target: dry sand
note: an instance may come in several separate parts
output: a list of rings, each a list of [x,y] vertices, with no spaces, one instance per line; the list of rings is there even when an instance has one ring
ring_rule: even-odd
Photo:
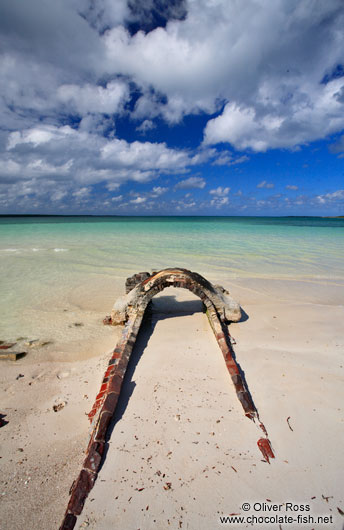
[[[344,510],[343,488],[343,305],[343,285],[326,283],[237,281],[229,286],[233,295],[241,304],[247,315],[245,320],[229,327],[237,343],[234,348],[260,416],[268,431],[276,457],[270,465],[264,462],[256,444],[260,434],[258,427],[243,414],[221,354],[199,301],[187,292],[170,288],[154,299],[155,312],[152,325],[146,325],[133,354],[105,460],[97,481],[78,520],[77,528],[100,530],[118,528],[134,530],[177,528],[188,529],[246,528],[251,524],[220,524],[220,516],[243,513],[243,501],[252,504],[248,515],[270,516],[272,512],[252,508],[254,503],[283,505],[274,515],[332,516],[332,524],[281,524],[281,528],[342,528],[344,519],[337,509]],[[68,363],[51,345],[50,356],[38,351],[15,363],[1,361],[1,412],[9,423],[1,428],[1,529],[53,529],[59,527],[68,499],[68,491],[79,470],[87,443],[89,425],[86,415],[98,390],[107,362],[109,347],[116,342],[118,331],[107,327],[92,358],[88,352],[84,360],[78,349],[77,360]],[[286,512],[286,502],[309,505],[310,512]],[[55,413],[53,406],[61,403],[65,406]]]

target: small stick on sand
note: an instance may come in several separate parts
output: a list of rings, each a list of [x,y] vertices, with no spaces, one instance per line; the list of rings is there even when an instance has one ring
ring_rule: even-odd
[[[289,422],[290,418],[290,416],[289,416],[286,421],[287,421],[289,427],[292,432],[293,430],[293,429],[290,424]]]

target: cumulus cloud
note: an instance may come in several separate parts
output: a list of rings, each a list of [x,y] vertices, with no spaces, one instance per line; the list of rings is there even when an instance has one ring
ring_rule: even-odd
[[[111,81],[104,87],[88,84],[81,86],[75,85],[61,85],[57,90],[57,100],[66,105],[69,112],[82,116],[93,113],[110,114],[117,113],[122,109],[123,105],[129,98],[129,92],[128,85],[121,81]]]
[[[298,95],[293,92],[297,89],[291,87],[287,105],[276,99],[276,94],[273,88],[263,87],[257,94],[257,105],[238,105],[234,103],[226,105],[223,112],[220,116],[209,121],[205,129],[204,144],[215,144],[221,142],[229,142],[239,150],[248,149],[258,152],[263,152],[270,148],[292,147],[325,137],[343,128],[344,124],[343,104],[336,99],[335,95],[340,88],[344,86],[344,79],[335,79],[325,85],[320,83],[318,88]],[[324,125],[321,131],[318,126],[320,122]]]
[[[325,136],[343,128],[342,78],[332,79],[331,73],[342,60],[344,11],[342,1],[293,3],[283,0],[268,4],[262,1],[247,1],[244,8],[240,3],[217,0],[216,4],[199,0],[187,4],[187,15],[184,20],[171,21],[163,28],[158,28],[148,33],[139,32],[132,36],[124,27],[113,28],[103,37],[109,59],[116,70],[133,77],[139,85],[146,88],[137,105],[141,115],[161,115],[168,121],[180,120],[185,114],[203,111],[210,113],[219,110],[220,103],[225,103],[223,114],[209,122],[205,130],[205,143],[229,142],[239,149],[250,148],[258,152],[273,147],[290,147]],[[166,99],[160,99],[159,94],[163,94]]]
[[[125,20],[130,18],[131,14],[128,0],[117,0],[114,3],[113,0],[97,0],[95,1],[79,1],[77,5],[79,11],[92,27],[96,29],[101,33],[110,28],[119,24],[122,24]]]
[[[224,206],[229,204],[229,198],[227,197],[216,197],[210,201],[210,205],[215,208],[218,209]]]
[[[142,204],[142,203],[146,202],[147,199],[144,197],[138,196],[137,198],[130,200],[130,203],[138,205],[138,204]]]
[[[242,140],[243,136],[247,134],[258,138],[258,127],[255,121],[255,110],[252,108],[239,107],[235,102],[230,104],[227,104],[222,114],[217,118],[210,120],[207,124],[205,131],[205,144],[215,144],[221,142],[228,142],[236,146],[241,142],[241,146],[237,146],[243,149],[249,147],[248,143],[244,144]],[[258,144],[255,145],[257,151],[258,147],[261,143],[261,139],[257,139]]]
[[[182,150],[169,149],[165,143],[135,142],[129,143],[124,140],[120,140],[116,138],[106,142],[106,143],[101,149],[100,155],[102,160],[107,163],[111,163],[112,167],[117,164],[127,167],[138,167],[142,170],[149,170],[154,169],[170,171],[175,171],[184,167],[191,162],[186,152]]]
[[[73,192],[73,196],[80,200],[82,200],[89,197],[91,192],[91,189],[86,187],[83,187]]]
[[[274,188],[274,184],[272,183],[266,182],[268,181],[264,180],[260,182],[257,186],[257,188],[261,188],[270,189]]]
[[[42,126],[20,131],[16,131],[11,133],[8,138],[7,150],[13,150],[18,145],[31,144],[32,148],[36,148],[45,144],[49,144],[57,142],[61,140],[76,138],[77,132],[69,126],[56,127],[54,126]]]
[[[172,0],[116,0],[46,0],[43,4],[40,0],[1,2],[0,12],[0,113],[2,120],[0,131],[0,193],[6,203],[27,197],[27,204],[44,204],[47,196],[58,203],[74,197],[73,192],[101,183],[110,193],[126,181],[147,182],[162,174],[183,174],[192,167],[208,162],[216,166],[229,166],[247,161],[247,155],[213,147],[219,143],[230,143],[235,149],[262,152],[272,148],[292,148],[342,131],[344,127],[344,78],[343,73],[344,9],[342,0],[292,2],[288,0],[246,0],[244,4],[233,0]],[[170,125],[181,123],[189,114],[212,115],[205,127],[202,145],[196,149],[176,149],[161,141],[156,143],[135,141],[135,125],[137,134],[145,134],[164,120]],[[204,188],[206,182],[200,177],[190,177],[176,185],[181,188]],[[329,148],[340,156],[344,151],[343,136]]]
[[[176,184],[175,188],[178,189],[190,189],[197,188],[202,189],[204,188],[206,184],[205,180],[201,177],[199,177],[193,176],[195,177],[190,177],[186,179],[180,181]]]
[[[49,199],[54,187],[54,199],[65,197],[77,199],[81,198],[80,189],[103,183],[108,191],[117,190],[120,185],[128,181],[145,183],[164,174],[181,173],[194,164],[192,155],[188,151],[168,148],[165,143],[136,142],[131,143],[117,138],[108,137],[86,130],[75,129],[67,125],[59,127],[52,125],[41,125],[28,129],[11,132],[8,137],[6,150],[0,158],[0,184],[7,185],[8,200],[15,203],[17,195],[25,188],[18,189],[17,182],[31,184],[26,189],[26,195],[39,196],[44,203],[43,191]],[[165,192],[167,188],[156,186],[152,190],[156,197]],[[204,186],[202,179],[189,181],[190,186]],[[76,193],[70,193],[74,189]]]
[[[12,0],[1,4],[3,108],[12,122],[33,118],[32,112],[44,112],[56,121],[56,112],[116,112],[127,99],[133,82],[138,88],[134,114],[148,122],[158,115],[174,124],[190,113],[223,111],[220,116],[209,121],[205,131],[205,143],[229,142],[237,148],[263,151],[271,147],[290,147],[328,135],[343,128],[344,83],[342,77],[333,78],[336,66],[342,62],[344,12],[342,0],[316,1],[303,3],[284,0],[268,3],[261,0],[247,0],[244,5],[230,0],[157,2],[96,0],[92,3],[80,0],[58,2],[33,0],[24,5],[20,0]],[[21,108],[20,116],[13,108]]]
[[[344,190],[342,189],[341,189],[334,192],[321,195],[317,195],[317,199],[320,204],[325,204],[329,202],[333,202],[342,201],[344,200]]]
[[[194,201],[187,202],[184,200],[181,200],[177,201],[172,201],[172,203],[175,209],[176,210],[180,212],[184,210],[191,210],[197,206],[198,206],[196,202]]]
[[[74,174],[76,179],[87,180],[91,182],[110,181],[117,183],[130,179],[140,181],[150,180],[159,172],[176,172],[193,162],[186,151],[167,148],[165,143],[135,142],[130,143],[116,138],[108,138],[66,126],[58,127],[50,125],[43,125],[35,128],[10,133],[7,145],[7,167],[12,174],[17,170],[18,178],[20,173],[45,176],[50,166],[45,160],[55,163],[51,166],[55,171],[69,175]],[[10,157],[16,155],[15,161]]]
[[[152,197],[157,197],[167,192],[168,190],[168,188],[166,187],[156,186],[154,187],[153,188],[151,194]]]
[[[209,193],[213,195],[221,197],[224,195],[228,195],[229,191],[230,191],[230,187],[226,187],[224,188],[220,186],[215,189],[210,190]]]
[[[136,126],[136,131],[140,132],[144,134],[148,131],[156,127],[152,120],[145,119],[137,128]]]
[[[295,191],[298,190],[298,186],[294,185],[286,185],[285,188],[289,190]]]
[[[219,153],[219,154],[212,163],[213,165],[224,166],[224,165],[229,166],[240,164],[248,160],[249,160],[249,156],[245,155],[238,157],[233,157],[232,153],[228,151],[223,151]]]

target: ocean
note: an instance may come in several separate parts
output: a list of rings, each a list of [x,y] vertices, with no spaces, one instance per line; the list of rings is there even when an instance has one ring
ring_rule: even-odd
[[[123,293],[125,279],[136,272],[177,266],[197,271],[211,281],[229,285],[254,279],[267,280],[293,280],[324,283],[333,282],[344,285],[344,218],[292,217],[95,217],[91,216],[63,217],[2,217],[0,219],[1,324],[0,339],[13,339],[16,335],[41,336],[49,330],[50,335],[63,335],[67,314],[87,322],[109,313],[117,296]]]

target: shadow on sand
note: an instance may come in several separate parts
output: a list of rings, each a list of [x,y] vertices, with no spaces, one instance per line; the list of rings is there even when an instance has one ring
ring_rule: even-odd
[[[147,347],[148,343],[158,321],[170,318],[176,318],[205,312],[205,307],[200,299],[181,301],[176,300],[176,296],[159,296],[150,303],[146,310],[138,336],[128,364],[114,416],[109,426],[106,439],[106,443],[101,465],[98,472],[100,471],[106,458],[107,453],[109,449],[109,441],[116,425],[122,418],[128,405],[130,399],[134,391],[136,384],[133,380],[134,373],[143,353]],[[245,374],[235,357],[234,351],[233,356],[238,366],[242,378],[246,385],[248,391],[248,387],[246,383]],[[240,322],[246,322],[249,317],[241,307],[242,315]]]

